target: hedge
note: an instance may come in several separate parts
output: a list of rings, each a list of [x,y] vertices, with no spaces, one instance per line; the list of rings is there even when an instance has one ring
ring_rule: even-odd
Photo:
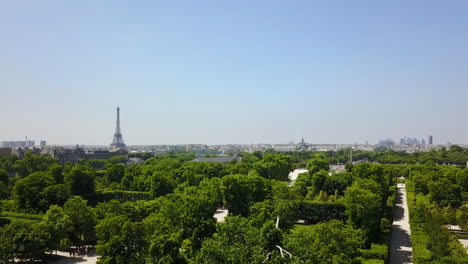
[[[340,203],[321,202],[305,201],[300,204],[300,219],[305,220],[309,224],[315,224],[321,222],[328,221],[336,219],[337,220],[346,220],[345,209],[346,209],[344,205]]]
[[[87,194],[82,197],[88,201],[90,205],[94,206],[98,203],[103,202],[107,202],[114,199],[118,200],[121,202],[127,202],[131,201],[132,202],[140,200],[152,200],[151,196],[149,192],[128,191],[120,190],[101,190],[91,194]]]

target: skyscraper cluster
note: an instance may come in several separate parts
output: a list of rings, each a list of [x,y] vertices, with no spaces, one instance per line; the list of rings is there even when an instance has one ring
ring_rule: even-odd
[[[415,138],[409,138],[405,137],[400,139],[400,144],[403,145],[420,145],[421,143],[422,142]]]

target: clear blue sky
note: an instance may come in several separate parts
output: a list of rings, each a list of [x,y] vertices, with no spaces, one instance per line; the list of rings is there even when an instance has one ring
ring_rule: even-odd
[[[304,137],[308,143],[338,143],[373,142],[388,137],[396,139],[405,136],[424,138],[432,134],[436,143],[468,143],[468,1],[282,1],[269,0],[261,1],[129,1],[85,1],[25,1],[0,1],[0,140],[23,139],[26,135],[36,140],[45,139],[52,144],[110,144],[114,131],[116,106],[120,104],[122,129],[126,144],[223,143],[284,143]]]

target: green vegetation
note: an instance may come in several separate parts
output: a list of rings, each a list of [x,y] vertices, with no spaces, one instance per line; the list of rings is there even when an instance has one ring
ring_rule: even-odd
[[[447,231],[443,224],[458,224],[466,229],[468,225],[468,209],[462,205],[468,195],[468,169],[444,164],[463,164],[468,156],[465,150],[454,147],[426,153],[403,154],[392,152],[353,152],[353,158],[383,163],[346,164],[346,172],[329,173],[330,164],[346,163],[349,150],[334,152],[296,152],[279,154],[272,150],[250,153],[238,153],[242,159],[225,164],[209,162],[191,162],[195,157],[193,153],[177,152],[152,157],[147,154],[131,154],[144,160],[142,164],[126,166],[121,158],[106,160],[93,160],[61,166],[54,159],[27,154],[21,161],[11,157],[0,158],[0,263],[15,259],[22,261],[41,260],[47,253],[56,250],[67,251],[73,246],[95,245],[102,263],[263,263],[376,263],[388,263],[389,243],[397,177],[406,176],[409,191],[408,195],[411,218],[415,263],[467,263],[467,255],[454,236]],[[307,167],[309,172],[300,175],[291,187],[287,176],[292,169]],[[229,214],[222,223],[217,223],[213,216],[220,206],[228,208]]]
[[[456,236],[450,233],[448,229],[445,225],[449,224],[454,225],[458,224],[467,230],[466,222],[468,221],[465,214],[467,207],[461,207],[462,195],[462,191],[466,192],[467,190],[459,184],[465,181],[466,169],[462,169],[451,166],[439,166],[429,163],[426,165],[416,165],[408,166],[409,174],[407,181],[408,207],[409,205],[413,248],[413,259],[415,263],[468,263],[468,257],[466,251],[458,241]]]

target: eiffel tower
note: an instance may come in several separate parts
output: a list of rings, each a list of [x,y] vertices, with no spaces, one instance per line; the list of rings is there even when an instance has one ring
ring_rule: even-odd
[[[120,127],[120,109],[121,108],[117,107],[117,114],[116,127],[113,139],[111,144],[109,145],[113,148],[117,148],[126,149],[126,144],[124,143]]]

